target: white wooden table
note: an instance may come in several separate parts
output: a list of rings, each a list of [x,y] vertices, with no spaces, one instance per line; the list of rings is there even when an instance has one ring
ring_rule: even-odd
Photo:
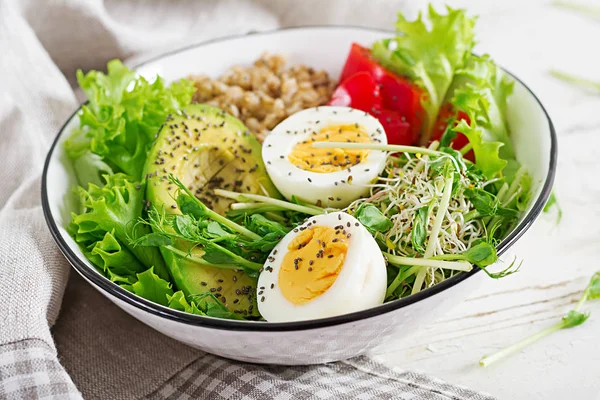
[[[442,318],[421,329],[413,338],[399,340],[383,356],[386,361],[402,368],[419,369],[449,381],[487,392],[503,399],[600,399],[600,301],[586,303],[591,316],[586,323],[573,329],[560,331],[517,354],[487,368],[478,366],[479,357],[508,345],[557,321],[574,305],[594,271],[600,270],[598,255],[600,251],[600,94],[594,94],[570,87],[551,78],[547,72],[550,67],[600,80],[600,21],[558,9],[546,2],[535,0],[504,0],[499,2],[483,1],[454,1],[449,4],[465,7],[474,14],[479,14],[477,52],[488,52],[499,63],[521,78],[540,98],[553,120],[559,136],[559,162],[555,187],[563,212],[562,222],[557,226],[550,216],[542,216],[510,252],[523,260],[521,272],[498,281],[490,279],[464,303]],[[600,8],[600,0],[592,3]]]

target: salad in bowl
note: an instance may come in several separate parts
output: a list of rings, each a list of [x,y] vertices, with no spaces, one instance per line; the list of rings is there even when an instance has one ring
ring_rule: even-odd
[[[487,57],[473,54],[475,22],[464,10],[448,8],[444,14],[431,9],[412,22],[399,15],[395,34],[358,28],[299,28],[216,41],[161,57],[133,71],[118,61],[108,63],[108,72],[78,73],[78,83],[89,99],[68,123],[50,153],[45,170],[43,194],[46,216],[61,249],[79,272],[129,312],[162,331],[188,343],[229,357],[265,363],[264,359],[239,353],[224,344],[197,338],[195,328],[280,333],[364,322],[377,331],[349,346],[342,339],[335,349],[305,355],[300,363],[344,358],[373,348],[385,336],[391,336],[403,318],[389,314],[405,309],[404,324],[410,325],[415,314],[430,314],[425,303],[478,272],[495,279],[514,273],[520,267],[515,261],[503,263],[497,257],[529,227],[549,196],[555,162],[554,131],[544,110],[528,89]],[[194,65],[182,65],[182,61],[201,61],[240,48],[238,64],[226,66],[229,58],[215,63],[199,76]],[[324,62],[321,53],[306,46],[320,36],[332,55]],[[288,345],[288,359],[273,348],[267,362],[297,363]],[[60,161],[66,165],[60,184],[50,184]],[[293,53],[298,62],[289,65],[280,53]],[[76,195],[65,202],[71,184]],[[539,150],[519,148],[537,144]]]

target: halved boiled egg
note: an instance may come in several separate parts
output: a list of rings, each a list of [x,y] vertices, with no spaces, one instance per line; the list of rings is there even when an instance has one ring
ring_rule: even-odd
[[[382,304],[385,297],[387,282],[385,260],[372,235],[352,216],[343,212],[336,212],[310,218],[285,236],[272,251],[258,279],[257,299],[260,313],[268,322],[282,322],[314,319],[335,316],[365,309]]]
[[[367,113],[348,107],[331,107],[325,106],[307,109],[292,115],[275,127],[263,143],[262,154],[269,176],[281,194],[289,200],[292,196],[325,207],[344,207],[369,192],[368,185],[374,181],[385,167],[386,159],[386,152],[365,149],[315,148],[311,144],[318,142],[387,143],[386,135],[379,121]]]

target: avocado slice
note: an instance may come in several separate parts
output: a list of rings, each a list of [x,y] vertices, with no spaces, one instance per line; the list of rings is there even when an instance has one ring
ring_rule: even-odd
[[[159,132],[149,155],[144,174],[148,180],[146,197],[151,204],[170,213],[179,213],[174,199],[177,189],[169,183],[167,177],[170,172],[190,189],[201,201],[216,212],[224,215],[233,201],[213,195],[214,188],[221,188],[240,192],[266,194],[275,197],[280,196],[267,174],[261,155],[261,145],[240,120],[215,107],[201,104],[189,105],[177,115],[170,115]],[[160,248],[176,286],[187,295],[211,292],[221,299],[230,310],[245,316],[258,316],[255,300],[257,278],[250,277],[242,272],[197,264],[165,248]],[[187,243],[181,243],[176,246],[181,250],[188,252]],[[194,249],[193,254],[201,257],[203,253],[201,249]]]

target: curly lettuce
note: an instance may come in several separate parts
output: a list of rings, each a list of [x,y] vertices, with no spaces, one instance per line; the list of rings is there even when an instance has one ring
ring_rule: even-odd
[[[168,279],[169,274],[159,250],[155,248],[145,248],[135,247],[130,244],[131,238],[142,236],[150,232],[149,227],[143,224],[136,224],[137,220],[141,217],[144,205],[144,193],[145,185],[134,181],[125,174],[104,175],[105,182],[104,186],[89,184],[87,189],[80,187],[76,188],[80,198],[81,209],[79,213],[72,213],[72,221],[70,225],[70,233],[81,247],[86,249],[97,260],[96,265],[100,264],[98,257],[102,258],[103,262],[107,255],[103,255],[100,251],[103,247],[99,248],[94,255],[92,246],[97,242],[107,241],[111,238],[106,238],[107,232],[118,243],[112,243],[109,248],[114,254],[117,246],[132,254],[147,269],[153,267],[157,274],[163,278]],[[127,258],[122,253],[119,258]],[[114,272],[118,275],[123,275],[122,272]],[[136,267],[131,272],[138,272]],[[130,261],[127,265],[134,265]],[[103,246],[110,244],[106,242]],[[108,268],[102,265],[103,269]]]
[[[396,30],[398,34],[395,38],[385,39],[377,42],[373,45],[372,53],[379,63],[400,75],[407,77],[425,91],[422,100],[424,114],[421,136],[421,145],[427,145],[432,134],[441,107],[451,86],[456,72],[464,67],[467,59],[475,43],[474,38],[475,34],[474,29],[476,18],[467,16],[465,10],[447,7],[447,15],[439,14],[430,4],[428,12],[425,17],[420,13],[416,21],[408,21],[400,12],[396,25]]]
[[[89,253],[86,253],[87,258],[99,268],[101,272],[113,282],[120,284],[132,284],[137,280],[136,274],[144,271],[148,268],[143,264],[124,246],[114,237],[114,230],[106,233],[103,239],[92,244],[89,248]]]
[[[164,306],[181,311],[193,314],[213,317],[217,318],[238,319],[244,319],[232,312],[217,298],[211,293],[205,293],[187,296],[181,291],[174,292],[171,283],[161,278],[150,269],[142,273],[137,274],[137,281],[131,285],[123,285],[123,287],[135,294]]]
[[[472,121],[469,125],[465,120],[461,120],[453,129],[455,132],[459,132],[463,134],[468,138],[470,146],[474,153],[477,167],[487,179],[491,179],[498,175],[507,165],[507,161],[503,159],[499,156],[499,152],[504,143],[498,142],[489,142],[484,139],[483,130]]]
[[[455,110],[464,112],[482,133],[483,139],[488,142],[498,142],[502,144],[499,150],[499,156],[506,160],[515,159],[515,153],[510,137],[510,133],[507,118],[507,101],[513,90],[514,82],[507,77],[487,56],[470,56],[465,67],[457,72],[453,85],[454,89],[450,101]]]
[[[77,176],[81,185],[85,185],[91,182],[97,185],[103,172],[113,171],[125,173],[137,180],[141,179],[148,151],[156,134],[168,115],[189,104],[195,90],[191,81],[183,79],[167,86],[162,78],[158,77],[150,82],[125,66],[118,60],[108,62],[107,74],[97,71],[92,71],[85,75],[80,69],[77,74],[78,84],[88,97],[88,103],[82,106],[79,115],[80,126],[65,143],[66,152],[76,166]]]

